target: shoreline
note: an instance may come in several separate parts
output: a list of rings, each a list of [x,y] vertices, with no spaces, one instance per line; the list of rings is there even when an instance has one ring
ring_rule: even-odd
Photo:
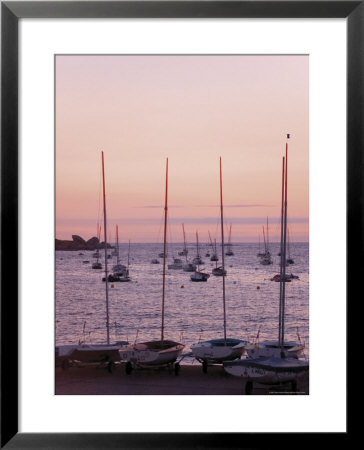
[[[238,377],[232,376],[225,372],[222,366],[217,365],[209,366],[207,374],[203,374],[201,365],[181,364],[180,374],[176,376],[173,371],[167,368],[153,369],[135,369],[129,376],[125,372],[125,363],[115,365],[111,373],[105,367],[97,366],[73,366],[64,371],[59,367],[55,367],[55,395],[62,395],[245,395],[245,381]],[[309,375],[307,374],[297,382],[297,392],[292,392],[289,384],[282,386],[268,386],[254,383],[252,395],[309,395]]]

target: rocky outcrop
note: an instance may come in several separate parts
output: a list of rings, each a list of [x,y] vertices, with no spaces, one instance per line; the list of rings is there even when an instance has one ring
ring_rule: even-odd
[[[63,240],[55,239],[55,250],[71,251],[88,250],[94,251],[98,248],[104,248],[104,243],[100,243],[99,239],[97,237],[93,237],[86,242],[83,238],[77,235],[72,235],[72,240]],[[113,247],[108,244],[107,245],[108,249]]]
[[[99,245],[99,239],[97,237],[93,237],[87,241],[86,244],[87,249],[92,250],[96,249]]]

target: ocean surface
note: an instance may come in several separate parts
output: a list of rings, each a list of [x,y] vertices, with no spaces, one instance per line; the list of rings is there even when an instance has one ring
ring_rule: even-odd
[[[273,259],[273,264],[266,266],[261,265],[257,256],[259,245],[250,243],[233,243],[234,256],[225,256],[226,279],[225,277],[227,337],[254,340],[259,330],[259,340],[278,338],[279,283],[269,280],[274,275],[279,273],[279,243],[270,243],[270,249]],[[103,270],[95,270],[91,268],[93,262],[92,251],[56,251],[56,268],[55,323],[56,345],[78,343],[80,339],[90,343],[106,343],[106,312],[104,272],[104,259],[102,258]],[[129,259],[130,282],[109,283],[109,310],[110,342],[125,340],[130,342],[160,339],[162,298],[162,259],[157,256],[163,249],[163,245],[131,243]],[[223,337],[223,279],[210,273],[216,263],[205,257],[209,247],[202,245],[200,251],[206,271],[211,275],[207,282],[190,282],[190,273],[179,270],[167,270],[167,264],[173,263],[173,257],[186,258],[177,254],[183,249],[183,244],[169,244],[166,266],[165,325],[164,338],[180,341],[186,345],[184,352],[189,352],[191,344],[204,340]],[[299,275],[299,279],[286,283],[285,340],[300,340],[306,345],[305,354],[309,354],[309,243],[290,243],[290,254],[295,263],[287,267],[287,274]],[[121,263],[127,265],[128,255],[128,244],[120,244]],[[188,257],[191,261],[196,255],[196,250],[191,244]],[[108,271],[116,262],[114,258],[108,260]],[[151,264],[152,258],[158,258],[161,264]],[[221,248],[218,263],[221,264]]]

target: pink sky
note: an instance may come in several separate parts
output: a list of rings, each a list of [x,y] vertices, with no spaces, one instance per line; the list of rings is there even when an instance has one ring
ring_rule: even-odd
[[[163,214],[165,159],[169,158],[169,219],[171,239],[177,242],[183,239],[181,225],[184,221],[188,242],[194,241],[196,229],[202,241],[207,241],[208,233],[219,238],[219,157],[222,157],[225,225],[232,223],[232,242],[256,242],[268,215],[271,224],[270,233],[272,240],[278,240],[281,186],[281,168],[287,133],[291,133],[289,144],[288,214],[291,239],[297,241],[308,241],[308,180],[309,176],[308,143],[308,56],[56,56],[56,238],[69,240],[74,233],[88,239],[95,235],[99,211],[101,160],[101,149],[105,155],[108,226],[114,238],[115,224],[119,224],[119,233],[121,242],[157,242],[161,240],[160,223]]]

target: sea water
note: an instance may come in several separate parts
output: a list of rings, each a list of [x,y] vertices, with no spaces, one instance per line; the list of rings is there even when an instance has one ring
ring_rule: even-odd
[[[259,340],[278,338],[278,324],[280,283],[270,280],[279,270],[279,243],[270,243],[273,265],[260,265],[259,245],[252,243],[233,243],[234,256],[225,256],[225,293],[227,337],[244,339],[251,341],[255,340],[259,330]],[[128,256],[131,282],[115,282],[108,285],[110,343],[124,340],[132,343],[160,339],[161,333],[163,259],[157,257],[163,249],[163,245],[138,243],[131,243],[129,256],[127,243],[119,245],[121,263],[127,266]],[[103,270],[92,269],[94,251],[56,251],[55,329],[56,345],[77,343],[82,340],[91,343],[106,343],[106,303],[105,282],[101,281],[105,274],[104,251],[101,251]],[[190,352],[190,345],[199,341],[224,337],[223,292],[223,279],[210,274],[216,263],[205,257],[208,247],[201,245],[200,253],[205,264],[199,266],[211,275],[207,282],[190,282],[191,273],[167,268],[167,264],[173,263],[173,257],[178,257],[185,263],[185,257],[177,255],[183,248],[183,244],[169,244],[166,264],[164,338],[178,341],[186,345],[184,352]],[[300,277],[286,283],[285,322],[285,340],[299,340],[306,345],[305,355],[309,354],[309,243],[295,243],[290,245],[290,254],[295,264],[287,266],[286,272]],[[196,256],[196,249],[190,246],[188,256],[189,260]],[[108,273],[116,262],[114,257],[108,260]],[[153,258],[158,258],[161,264],[150,264]],[[221,266],[221,252],[217,266]]]

